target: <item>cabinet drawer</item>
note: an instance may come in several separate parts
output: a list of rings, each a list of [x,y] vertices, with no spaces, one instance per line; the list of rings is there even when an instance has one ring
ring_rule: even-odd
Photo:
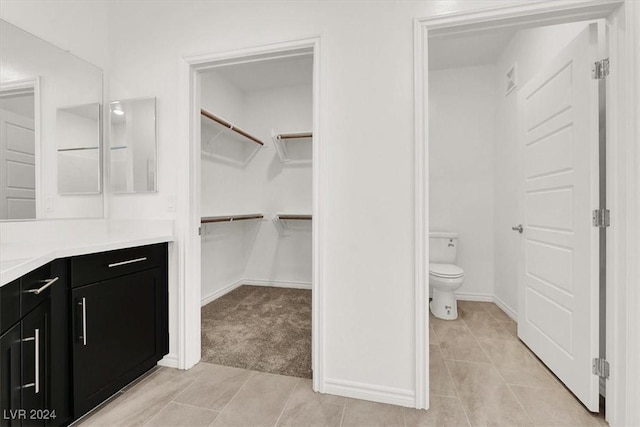
[[[166,245],[165,243],[153,245],[130,248],[74,257],[71,258],[71,286],[76,287],[116,277],[133,273],[162,265],[165,259]]]
[[[20,279],[18,279],[9,283],[4,286],[0,287],[0,334],[2,334],[17,322],[20,320]]]
[[[60,278],[52,276],[51,262],[23,276],[21,280],[21,292],[22,300],[21,305],[22,315],[23,317],[39,304],[49,298],[51,294],[51,287],[56,285]]]

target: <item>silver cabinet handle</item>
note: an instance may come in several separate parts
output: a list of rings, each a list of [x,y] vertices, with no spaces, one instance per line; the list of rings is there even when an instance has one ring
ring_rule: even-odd
[[[41,287],[37,289],[31,289],[26,292],[31,293],[38,295],[41,293],[53,284],[59,280],[59,277],[54,277],[56,278],[44,280],[45,284]]]
[[[82,335],[83,345],[86,346],[87,344],[87,337],[86,306],[86,299],[87,298],[83,297],[81,302],[82,308]]]
[[[523,228],[522,224],[517,225],[519,226],[511,227],[512,230],[517,231],[521,234],[523,233]]]
[[[128,264],[145,261],[147,260],[147,257],[142,257],[140,258],[134,259],[120,262],[109,264],[108,265],[109,268],[115,267]]]
[[[21,387],[24,388],[35,387],[35,393],[38,394],[40,390],[40,371],[39,367],[40,361],[39,353],[40,349],[40,344],[39,329],[36,328],[34,331],[34,337],[25,338],[21,341],[26,342],[34,341],[35,347],[35,376],[34,383],[25,384]]]

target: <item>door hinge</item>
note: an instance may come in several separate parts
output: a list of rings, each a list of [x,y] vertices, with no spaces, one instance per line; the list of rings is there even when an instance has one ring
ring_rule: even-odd
[[[592,67],[592,79],[604,79],[609,75],[610,71],[610,63],[608,58],[595,62]]]
[[[593,222],[593,226],[603,228],[610,226],[610,210],[603,208],[599,209],[593,210],[592,214]]]
[[[198,230],[198,235],[201,236],[201,231],[202,227],[199,227]]]
[[[593,374],[605,379],[609,378],[609,374],[610,368],[609,362],[605,359],[599,358],[593,358],[592,369]]]

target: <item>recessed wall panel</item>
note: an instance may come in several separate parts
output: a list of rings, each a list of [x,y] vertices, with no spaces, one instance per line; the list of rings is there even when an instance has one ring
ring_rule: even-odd
[[[527,321],[537,328],[541,334],[545,336],[555,345],[569,355],[573,357],[573,343],[572,339],[573,319],[573,315],[570,311],[554,302],[545,296],[532,289],[527,287],[526,307]]]
[[[573,272],[572,250],[549,244],[528,240],[526,244],[527,255],[527,273],[541,279],[545,282],[569,293],[573,292],[572,286]]]
[[[536,191],[531,191],[526,194],[526,209],[527,225],[551,230],[564,231],[568,232],[573,231],[573,187]]]

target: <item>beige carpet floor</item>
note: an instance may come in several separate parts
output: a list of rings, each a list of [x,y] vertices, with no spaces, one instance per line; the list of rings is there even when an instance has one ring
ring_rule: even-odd
[[[303,378],[311,378],[311,291],[307,290],[252,286],[244,285],[202,307],[202,361],[222,365]]]

